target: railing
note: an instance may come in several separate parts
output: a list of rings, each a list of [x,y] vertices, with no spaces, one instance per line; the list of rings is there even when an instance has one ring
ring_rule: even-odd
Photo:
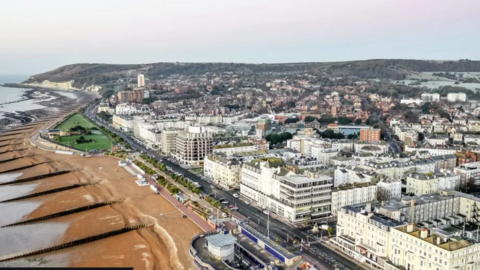
[[[197,250],[193,247],[193,243],[199,238],[202,237],[206,237],[212,235],[217,234],[217,232],[208,232],[196,236],[192,239],[191,244],[189,251],[190,254],[194,260],[195,264],[202,270],[216,270],[213,266],[205,262],[199,257],[196,255],[198,254]]]
[[[297,256],[286,249],[282,247],[265,236],[252,227],[245,223],[241,223],[240,226],[243,230],[246,230],[253,235],[261,240],[267,245],[273,248],[284,256],[288,258],[292,258],[296,256]]]

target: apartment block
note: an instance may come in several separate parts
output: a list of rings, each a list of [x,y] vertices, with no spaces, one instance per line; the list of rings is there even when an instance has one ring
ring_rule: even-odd
[[[332,215],[336,216],[338,211],[343,207],[349,205],[361,203],[370,202],[376,200],[377,192],[377,186],[372,182],[368,182],[366,183],[351,183],[342,185],[332,189]]]
[[[375,129],[371,127],[368,129],[361,129],[360,132],[360,139],[361,141],[376,142],[381,140],[381,130],[379,129]]]
[[[237,161],[226,157],[221,155],[211,155],[205,157],[204,164],[204,175],[223,188],[228,190],[235,188],[239,188],[240,182],[241,164]]]
[[[480,198],[454,191],[442,191],[442,194],[435,194],[400,198],[395,198],[387,202],[371,204],[367,203],[345,206],[338,211],[337,236],[330,240],[338,249],[357,260],[368,265],[373,269],[394,270],[417,269],[479,269],[480,248],[478,231]]]
[[[454,173],[460,175],[460,188],[465,188],[469,186],[470,184],[475,185],[480,185],[480,162],[473,162],[471,163],[462,164],[458,167],[454,168]]]
[[[439,181],[437,176],[433,172],[423,173],[414,172],[407,175],[406,184],[407,182],[407,188],[406,192],[409,194],[413,194],[417,196],[426,194],[430,194],[438,192],[438,185]]]
[[[133,118],[129,116],[119,115],[114,115],[112,119],[112,125],[114,128],[119,129],[125,131],[133,131]]]
[[[316,175],[312,178],[303,175],[299,175],[285,168],[281,159],[275,158],[257,159],[243,165],[241,176],[240,192],[242,197],[248,200],[254,201],[257,205],[274,213],[294,224],[302,223],[307,220],[317,220],[331,216],[331,196],[332,178],[324,175]]]
[[[205,157],[212,154],[213,144],[213,137],[212,133],[206,132],[203,127],[190,126],[186,131],[181,131],[176,135],[175,152],[174,156],[178,159],[181,163],[189,165],[199,165],[203,163]]]

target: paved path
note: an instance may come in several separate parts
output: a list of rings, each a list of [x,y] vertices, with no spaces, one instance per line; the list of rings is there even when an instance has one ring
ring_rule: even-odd
[[[213,231],[214,229],[210,226],[209,226],[205,220],[183,204],[179,201],[165,189],[162,187],[154,180],[148,175],[144,175],[145,179],[152,185],[156,187],[160,194],[179,210],[181,212],[184,214],[201,229],[205,232]],[[133,166],[127,165],[129,169],[133,171],[137,171]]]

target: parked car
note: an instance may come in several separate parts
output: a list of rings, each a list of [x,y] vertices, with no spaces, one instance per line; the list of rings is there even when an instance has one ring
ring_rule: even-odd
[[[234,192],[233,197],[238,198],[239,198],[239,194],[237,193],[235,193]]]
[[[239,208],[236,206],[229,208],[233,211],[237,211]]]
[[[212,189],[215,189],[215,186],[214,185],[210,185],[211,190]]]
[[[226,213],[222,212],[222,216],[223,218],[227,218],[228,216]]]
[[[223,203],[221,204],[228,205],[229,202],[226,200],[220,202]]]
[[[269,211],[266,209],[262,211],[264,212],[263,213],[267,215],[269,215]]]
[[[243,202],[247,205],[250,205],[250,202],[248,201]]]

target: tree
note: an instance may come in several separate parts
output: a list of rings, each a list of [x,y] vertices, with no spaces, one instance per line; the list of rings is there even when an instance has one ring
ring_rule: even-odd
[[[358,137],[358,135],[354,133],[353,134],[349,134],[347,137],[347,139],[357,139]]]
[[[288,118],[285,120],[285,124],[294,123],[296,123],[301,120],[295,117],[293,118]]]
[[[422,132],[418,133],[418,141],[422,141],[426,138],[425,137],[424,133],[420,133]]]
[[[306,117],[305,118],[305,122],[308,123],[313,122],[316,118],[313,116],[308,116]]]
[[[148,98],[144,98],[142,101],[143,104],[150,104],[157,100],[156,98],[150,97]]]
[[[330,238],[333,236],[333,229],[330,225],[327,230],[328,233]]]
[[[358,125],[362,124],[362,119],[358,118],[360,119],[356,119],[355,122],[355,124]]]
[[[383,188],[378,188],[377,191],[377,200],[380,201],[386,201],[390,200],[391,196],[387,189]]]
[[[367,119],[366,124],[367,125],[373,125],[377,123],[378,123],[378,119],[376,118],[371,117]]]
[[[410,123],[414,123],[418,122],[418,114],[414,112],[409,110],[410,111],[407,111],[404,115],[405,120]]]
[[[431,113],[430,112],[431,104],[432,106],[431,102],[425,102],[422,106],[421,108],[422,112],[422,113],[427,114]]]
[[[345,139],[345,135],[341,133],[336,133],[332,130],[331,129],[327,129],[326,131],[319,133],[322,137],[322,138],[337,139]]]
[[[103,120],[107,120],[108,116],[105,111],[102,111],[96,115]]]
[[[349,118],[345,117],[339,117],[337,121],[338,121],[338,124],[343,125],[347,125],[351,123],[351,120]]]
[[[279,134],[277,133],[271,133],[266,136],[265,139],[273,145],[284,142],[285,141],[289,139],[293,138],[293,135],[287,132],[284,132]]]

